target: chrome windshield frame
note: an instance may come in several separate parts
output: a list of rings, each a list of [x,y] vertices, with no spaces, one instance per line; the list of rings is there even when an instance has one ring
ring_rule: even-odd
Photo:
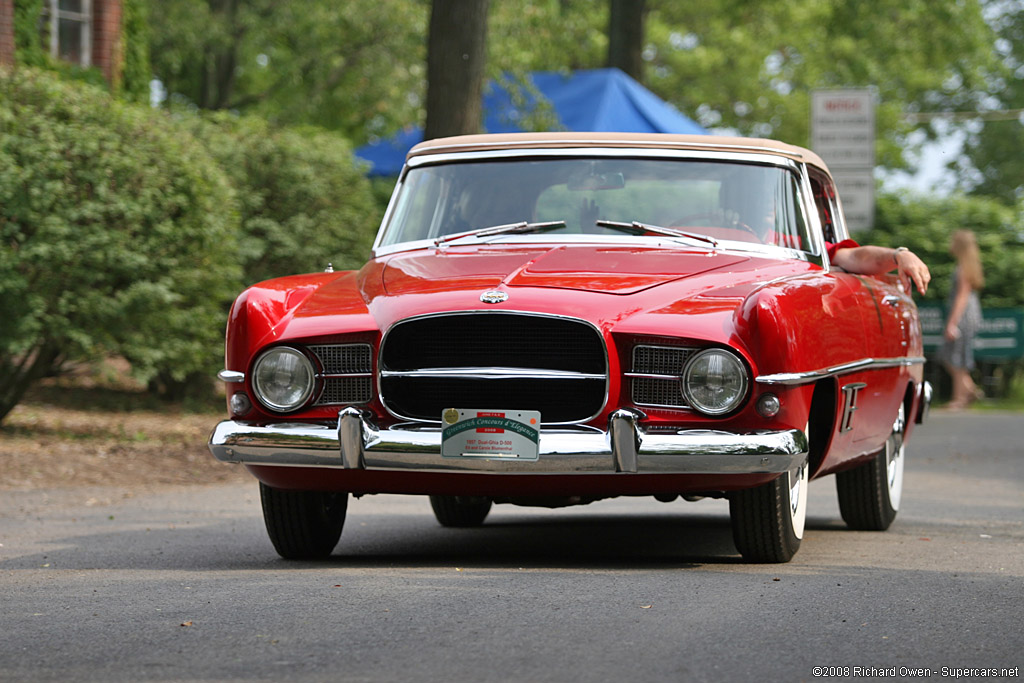
[[[748,242],[718,240],[726,248],[761,253],[768,257],[807,260],[823,265],[824,247],[805,164],[771,149],[739,148],[735,151],[617,146],[576,146],[553,148],[508,148],[438,153],[412,157],[403,168],[374,241],[371,253],[374,258],[397,253],[435,247],[436,237],[382,245],[383,238],[394,216],[395,209],[410,170],[428,166],[462,162],[548,158],[563,159],[583,157],[715,161],[779,167],[793,172],[799,180],[799,203],[812,243],[810,252]],[[558,235],[497,235],[492,241],[523,243],[572,243],[659,244],[693,247],[680,241],[659,237],[616,235]]]

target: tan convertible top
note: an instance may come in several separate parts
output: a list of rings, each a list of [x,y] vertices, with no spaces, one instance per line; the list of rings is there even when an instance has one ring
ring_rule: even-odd
[[[734,137],[706,135],[689,135],[626,133],[549,132],[545,133],[517,133],[472,135],[433,139],[419,143],[409,151],[407,159],[431,154],[491,150],[592,147],[668,149],[742,152],[778,155],[816,166],[826,171],[827,167],[820,157],[810,150],[769,139]]]

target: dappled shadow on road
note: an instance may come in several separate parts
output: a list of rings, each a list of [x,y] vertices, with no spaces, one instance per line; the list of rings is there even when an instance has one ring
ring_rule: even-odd
[[[712,563],[732,563],[741,561],[732,543],[728,520],[680,515],[620,515],[593,514],[584,516],[546,518],[538,516],[489,522],[478,528],[460,529],[435,528],[420,529],[378,540],[343,537],[330,563],[353,567],[394,566],[452,566],[538,568],[560,567],[606,569],[645,568],[677,568]]]
[[[76,533],[74,528],[39,545],[43,550],[18,555],[18,546],[9,544],[0,555],[0,571],[36,569],[59,570],[113,570],[227,571],[295,568],[412,568],[449,567],[508,568],[676,569],[709,564],[734,564],[743,562],[732,544],[728,518],[678,514],[598,514],[547,517],[534,515],[517,518],[506,515],[477,528],[452,529],[439,526],[429,514],[376,515],[366,518],[351,516],[333,556],[321,562],[285,561],[276,556],[259,519],[222,521],[169,528],[124,529],[102,533]]]
[[[0,570],[38,569],[105,570],[234,571],[331,568],[371,569],[380,568],[563,568],[600,570],[689,568],[704,565],[735,565],[744,563],[733,545],[727,507],[719,500],[709,508],[664,507],[664,511],[523,511],[504,507],[478,528],[453,529],[440,526],[424,503],[404,503],[401,511],[368,507],[350,510],[343,535],[331,558],[320,562],[286,561],[276,555],[258,516],[250,515],[249,503],[225,517],[211,519],[198,514],[179,516],[176,524],[166,524],[167,512],[137,510],[129,521],[125,510],[120,511],[115,524],[99,509],[87,514],[95,519],[54,516],[48,523],[58,525],[30,550],[10,537],[0,552]],[[842,522],[832,517],[811,517],[807,524],[808,533],[846,531]]]

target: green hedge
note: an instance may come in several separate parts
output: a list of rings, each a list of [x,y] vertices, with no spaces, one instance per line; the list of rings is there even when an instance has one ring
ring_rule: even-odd
[[[65,361],[122,354],[144,380],[160,374],[181,381],[194,372],[213,372],[219,363],[226,304],[239,287],[238,226],[229,180],[199,142],[152,109],[118,102],[99,88],[62,81],[52,73],[21,68],[13,72],[0,72],[0,321],[0,420],[14,406],[35,379],[58,372]]]
[[[222,366],[224,325],[229,304],[245,284],[281,275],[322,270],[330,261],[336,269],[355,268],[365,261],[380,214],[369,183],[362,175],[345,140],[322,131],[278,129],[259,119],[164,112],[118,100],[100,88],[63,80],[53,72],[20,67],[14,71],[0,70],[0,322],[0,422],[37,378],[58,373],[65,363],[118,354],[129,360],[137,377],[175,396],[191,385],[208,391],[213,374]]]
[[[250,284],[281,275],[322,270],[331,262],[337,270],[358,268],[366,261],[380,217],[368,182],[356,164],[349,143],[337,135],[313,129],[298,130],[272,127],[263,119],[221,113],[200,117],[187,114],[183,120],[227,172],[237,192],[243,238],[239,255],[246,283]]]
[[[1020,275],[1024,270],[1024,220],[1018,210],[991,198],[960,196],[941,198],[922,197],[910,194],[882,194],[877,199],[875,227],[871,231],[854,235],[861,243],[888,246],[904,245],[915,251],[929,266],[933,278],[927,299],[942,301],[948,296],[955,261],[948,251],[950,236],[957,228],[970,229],[976,234],[985,271],[986,283],[981,293],[982,305],[986,307],[1024,307],[1024,280]]]

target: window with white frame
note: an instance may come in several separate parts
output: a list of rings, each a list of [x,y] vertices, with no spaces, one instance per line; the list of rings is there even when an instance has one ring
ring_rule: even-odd
[[[92,46],[92,10],[93,0],[44,0],[44,9],[42,17],[44,38],[48,40],[49,52],[53,57],[85,67],[91,66]]]

